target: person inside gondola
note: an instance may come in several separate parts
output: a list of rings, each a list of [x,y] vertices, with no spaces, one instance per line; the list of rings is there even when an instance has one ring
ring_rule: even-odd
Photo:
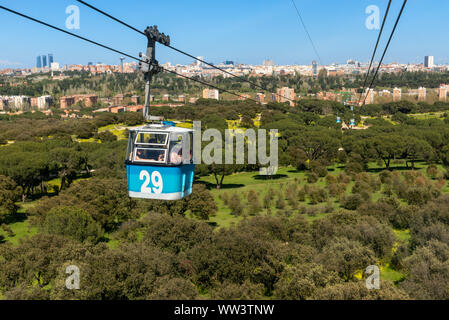
[[[182,144],[181,142],[177,142],[171,147],[170,154],[170,163],[177,165],[179,165],[182,161]]]

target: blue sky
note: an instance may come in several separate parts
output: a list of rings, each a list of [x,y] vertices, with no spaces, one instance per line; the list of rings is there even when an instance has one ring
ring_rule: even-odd
[[[161,1],[149,0],[85,0],[142,30],[148,25],[157,24],[160,30],[171,36],[173,46],[215,63],[230,60],[242,63],[259,64],[265,59],[272,59],[277,64],[309,64],[317,58],[298,19],[291,0],[165,0]],[[364,26],[368,15],[364,12],[368,5],[377,5],[380,9],[382,19],[388,0],[295,0],[324,64],[343,62],[350,58],[362,61],[369,61],[378,34],[378,30],[369,30]],[[56,61],[65,64],[100,62],[111,64],[119,64],[119,55],[14,15],[0,9],[0,67],[31,67],[35,65],[37,55],[53,53]],[[409,0],[384,62],[422,62],[424,55],[434,55],[436,64],[449,63],[448,18],[449,0]],[[67,6],[74,4],[80,7],[80,29],[71,31],[136,56],[145,49],[146,41],[143,36],[97,13],[73,0],[0,0],[0,4],[63,28],[67,17],[65,11]],[[160,63],[168,62],[185,64],[193,62],[188,58],[160,45],[157,50],[157,57]],[[385,44],[403,0],[393,0],[381,48]]]

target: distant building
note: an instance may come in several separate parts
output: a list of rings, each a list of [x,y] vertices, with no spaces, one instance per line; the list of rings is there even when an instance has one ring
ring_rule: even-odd
[[[273,67],[275,65],[273,60],[264,60],[262,64],[263,66],[268,67]]]
[[[75,98],[72,96],[64,96],[60,98],[60,107],[61,109],[65,109],[69,107],[75,103]]]
[[[0,111],[15,110],[20,111],[24,111],[30,108],[31,106],[31,98],[27,96],[0,96]]]
[[[185,95],[179,95],[178,98],[178,102],[182,102],[185,103],[186,99]]]
[[[126,107],[126,111],[131,112],[135,112],[142,111],[144,107],[143,105],[136,105],[134,106],[128,106]]]
[[[424,66],[427,68],[433,68],[434,66],[434,56],[425,56],[424,61]]]
[[[313,76],[317,76],[318,74],[318,65],[317,61],[313,60],[315,61],[312,61],[312,72]]]
[[[257,102],[262,103],[266,102],[265,101],[265,94],[263,93],[257,93],[256,98]]]
[[[421,86],[418,90],[418,101],[425,101],[426,97],[426,88],[422,87]]]
[[[139,104],[140,100],[140,96],[136,95],[133,95],[131,98],[131,102],[137,105]]]
[[[64,96],[60,98],[60,107],[61,109],[65,109],[79,102],[83,103],[84,107],[91,107],[98,102],[98,96],[96,95],[90,94],[87,94],[83,95]]]
[[[204,61],[204,57],[202,56],[198,56],[195,64],[197,65],[195,66],[202,67],[203,65],[204,64],[200,61],[198,60],[200,60]]]
[[[38,110],[46,110],[53,105],[53,98],[49,95],[45,95],[47,96],[42,96],[37,98],[37,106]]]
[[[123,94],[118,94],[114,96],[112,100],[113,100],[113,105],[117,105],[116,106],[123,104],[124,96]]]
[[[214,99],[219,100],[219,91],[216,89],[210,89],[206,88],[204,89],[203,90],[203,98],[206,99]]]
[[[370,88],[367,88],[365,91],[364,96],[365,94],[366,99],[365,103],[368,104],[373,104],[374,102],[374,89]]]
[[[162,100],[163,101],[168,102],[170,98],[170,95],[168,94],[164,94]]]
[[[296,96],[296,94],[293,88],[284,87],[276,90],[275,101],[278,102],[282,103],[285,102],[289,102],[292,107],[295,106]]]
[[[448,85],[443,84],[439,86],[438,93],[439,101],[446,101],[447,97],[447,89]]]
[[[58,62],[51,62],[50,65],[50,69],[53,71],[58,71],[60,70],[60,66]]]
[[[47,57],[46,55],[42,55],[42,66],[43,68],[47,67]]]
[[[51,65],[54,61],[53,54],[48,54],[48,65],[51,66]]]
[[[399,88],[395,87],[393,90],[393,101],[399,101],[401,100],[402,90]]]
[[[36,67],[38,68],[42,68],[42,63],[41,56],[37,56],[36,61]]]

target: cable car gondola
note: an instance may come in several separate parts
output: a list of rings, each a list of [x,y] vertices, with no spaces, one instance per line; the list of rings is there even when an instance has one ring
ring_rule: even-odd
[[[156,27],[149,27],[145,30],[148,40],[146,55],[140,53],[141,61],[138,66],[144,74],[145,82],[145,105],[143,111],[143,116],[147,124],[141,127],[130,129],[127,154],[125,163],[127,173],[128,193],[130,197],[135,198],[166,200],[179,200],[191,194],[195,167],[192,157],[193,130],[179,127],[170,121],[165,121],[160,117],[154,117],[150,115],[150,85],[152,76],[162,71],[155,57],[155,45],[156,41],[169,45],[170,41],[169,37],[159,33]]]
[[[150,124],[142,127],[130,129],[126,165],[129,197],[136,198],[168,200],[179,200],[192,193],[192,188],[195,166],[193,162],[191,145],[193,130],[169,125],[159,124]]]

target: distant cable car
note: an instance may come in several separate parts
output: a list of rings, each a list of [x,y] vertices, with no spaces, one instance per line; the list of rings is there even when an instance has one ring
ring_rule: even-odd
[[[338,116],[337,115],[336,123],[341,123],[341,118]]]
[[[351,118],[353,119],[350,119],[350,126],[355,126],[355,119]]]
[[[192,149],[191,145],[193,130],[189,129],[159,124],[151,124],[138,128],[130,129],[128,145],[126,165],[129,197],[136,198],[167,200],[179,200],[191,194],[194,175],[195,165],[192,158]]]
[[[163,124],[169,126],[175,126],[176,125],[175,122],[171,121],[162,121]]]

